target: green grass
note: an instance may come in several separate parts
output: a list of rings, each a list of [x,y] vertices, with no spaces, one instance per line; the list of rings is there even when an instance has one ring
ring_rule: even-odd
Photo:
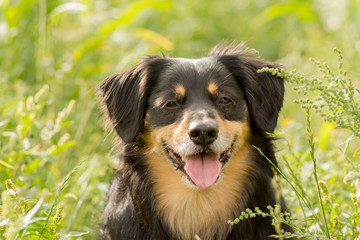
[[[264,68],[258,72],[265,71],[284,78],[295,85],[294,89],[301,95],[306,95],[307,99],[294,99],[294,102],[299,103],[306,113],[306,129],[309,149],[302,152],[294,151],[289,144],[289,150],[281,153],[284,164],[283,169],[287,174],[276,168],[276,170],[296,194],[302,211],[294,212],[295,217],[291,220],[291,224],[296,229],[294,234],[285,235],[285,237],[301,237],[305,239],[358,239],[360,232],[360,220],[359,205],[360,199],[358,195],[359,168],[356,159],[360,149],[357,144],[349,148],[351,141],[358,142],[360,116],[359,112],[360,106],[360,95],[359,88],[353,85],[351,79],[347,76],[347,72],[343,67],[343,57],[340,50],[335,49],[338,55],[337,74],[325,63],[320,63],[314,59],[310,59],[319,69],[322,74],[319,78],[314,75],[308,77],[297,69],[288,72],[275,69]],[[336,151],[332,151],[329,145],[332,132],[335,131],[335,127],[342,128],[349,135],[344,142],[338,145]],[[315,110],[324,120],[325,130],[319,132],[319,136],[314,135],[311,117],[311,109]],[[305,172],[308,178],[305,182],[301,179]],[[300,223],[293,225],[294,218]],[[308,192],[315,195],[309,197]],[[340,166],[338,170],[333,169]]]
[[[360,140],[359,88],[360,32],[358,27],[360,3],[356,0],[337,2],[334,8],[332,3],[318,0],[258,1],[211,1],[173,0],[114,1],[90,0],[75,2],[60,0],[2,0],[0,4],[0,188],[1,195],[0,239],[94,239],[98,237],[108,184],[117,165],[116,154],[110,152],[115,134],[104,129],[99,102],[95,95],[95,87],[105,77],[126,69],[148,54],[194,57],[201,57],[214,45],[224,40],[247,41],[248,45],[257,49],[265,59],[278,62],[293,70],[274,74],[282,74],[287,77],[285,105],[280,117],[277,132],[278,161],[277,180],[290,209],[291,216],[280,216],[277,210],[261,213],[252,208],[242,216],[258,214],[274,218],[274,224],[288,221],[296,230],[294,234],[305,239],[359,239]],[[279,231],[279,237],[286,238],[286,233]],[[311,56],[324,62],[309,60]],[[331,51],[336,46],[336,55]],[[87,160],[78,168],[83,159]]]

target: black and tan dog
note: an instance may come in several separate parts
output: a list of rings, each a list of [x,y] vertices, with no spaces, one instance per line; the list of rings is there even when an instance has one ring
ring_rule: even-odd
[[[267,206],[276,204],[275,191],[271,183],[273,173],[271,165],[253,146],[257,146],[276,165],[273,147],[268,133],[273,131],[276,126],[279,112],[282,106],[284,91],[284,83],[282,79],[267,73],[257,73],[258,68],[279,66],[255,58],[239,44],[226,47],[216,46],[207,57],[196,59],[173,58],[154,56],[149,56],[127,71],[107,78],[99,86],[108,117],[124,144],[121,160],[121,164],[109,191],[109,201],[105,211],[102,233],[102,238],[115,240],[122,239],[152,239],[156,240],[169,239],[187,240],[192,239],[197,235],[203,240],[210,239],[268,239],[275,231],[270,218],[257,217],[245,220],[231,227],[226,221],[236,218],[247,208],[253,209],[257,206],[265,212]]]

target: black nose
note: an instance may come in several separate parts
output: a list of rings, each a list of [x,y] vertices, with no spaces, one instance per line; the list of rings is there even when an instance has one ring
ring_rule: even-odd
[[[204,147],[209,145],[214,142],[217,138],[218,134],[218,129],[216,123],[212,121],[203,121],[201,122],[195,121],[190,124],[190,125],[188,129],[188,133],[190,137],[190,138],[195,144],[200,145]]]

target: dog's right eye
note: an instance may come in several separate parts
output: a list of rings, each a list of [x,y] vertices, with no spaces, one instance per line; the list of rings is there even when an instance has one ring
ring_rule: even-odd
[[[233,102],[232,101],[232,100],[226,97],[224,97],[220,99],[219,102],[220,104],[227,105]]]
[[[175,108],[179,105],[174,101],[171,101],[167,103],[164,105],[164,107],[170,109]]]

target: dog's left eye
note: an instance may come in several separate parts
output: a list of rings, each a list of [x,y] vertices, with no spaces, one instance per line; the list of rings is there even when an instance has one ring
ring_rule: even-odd
[[[167,103],[163,106],[166,108],[170,108],[168,109],[175,108],[179,105],[174,101],[171,101]]]
[[[220,99],[219,102],[221,104],[222,104],[226,105],[231,103],[233,101],[231,99],[224,97]]]

